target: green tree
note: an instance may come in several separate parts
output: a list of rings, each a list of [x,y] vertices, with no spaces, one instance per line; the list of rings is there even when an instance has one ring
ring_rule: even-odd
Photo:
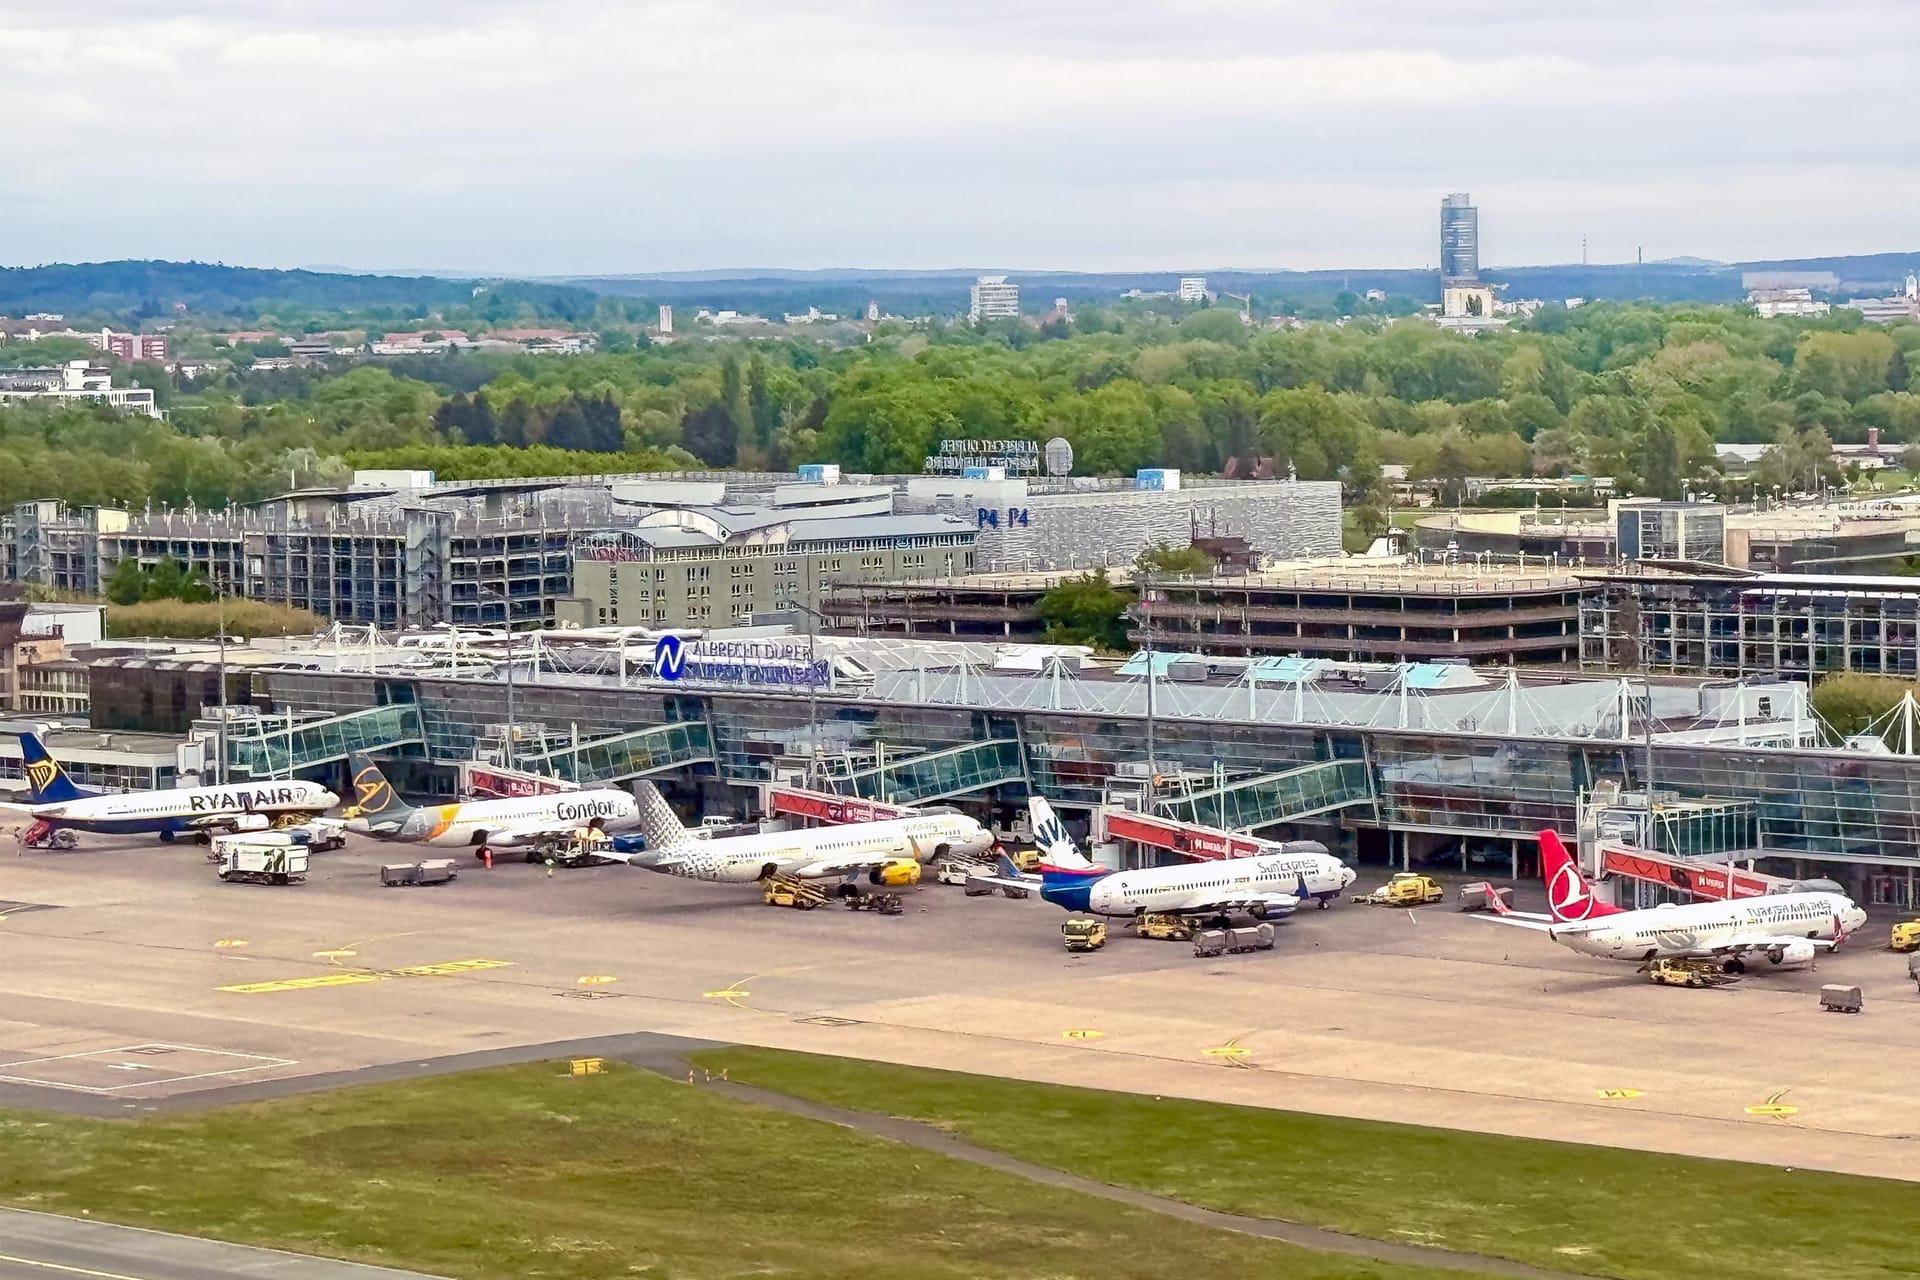
[[[1176,547],[1162,540],[1143,550],[1136,559],[1136,568],[1159,575],[1178,576],[1211,575],[1215,567],[1213,560],[1205,551],[1196,546]]]
[[[1131,595],[1115,587],[1102,569],[1066,579],[1042,596],[1038,604],[1038,614],[1046,629],[1048,643],[1089,645],[1105,651],[1121,651],[1127,647],[1125,613],[1132,601]]]
[[[1815,712],[1842,739],[1867,731],[1868,725],[1885,716],[1897,706],[1908,693],[1920,694],[1920,687],[1910,682],[1889,677],[1853,672],[1835,672],[1822,677],[1811,690],[1810,699]]]
[[[127,557],[119,562],[105,584],[105,594],[110,602],[120,605],[131,605],[148,598],[146,593],[147,573],[135,558]]]

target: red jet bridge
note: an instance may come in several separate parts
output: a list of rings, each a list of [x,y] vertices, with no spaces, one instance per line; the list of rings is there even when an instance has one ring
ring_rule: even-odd
[[[1703,899],[1720,900],[1756,897],[1790,891],[1795,881],[1731,867],[1725,863],[1696,862],[1638,849],[1603,846],[1600,851],[1599,870],[1603,877],[1619,876],[1655,884]]]
[[[1165,850],[1196,860],[1210,860],[1256,856],[1272,852],[1275,844],[1251,836],[1126,810],[1105,810],[1104,827],[1107,839],[1129,841],[1148,847]]]
[[[843,824],[882,821],[910,816],[918,811],[910,807],[887,804],[867,799],[775,785],[766,787],[765,810],[770,817],[788,816],[826,824]]]

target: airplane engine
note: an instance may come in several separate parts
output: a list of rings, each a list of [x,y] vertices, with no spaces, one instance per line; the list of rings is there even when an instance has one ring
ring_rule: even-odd
[[[1795,942],[1782,947],[1772,948],[1768,953],[1768,958],[1773,964],[1781,966],[1798,966],[1811,963],[1817,950],[1811,942]]]
[[[264,814],[249,813],[239,815],[232,821],[232,831],[254,831],[267,829],[270,825],[270,819]]]
[[[922,868],[918,862],[909,860],[895,860],[876,868],[868,874],[869,882],[874,885],[892,888],[916,885],[921,881]]]

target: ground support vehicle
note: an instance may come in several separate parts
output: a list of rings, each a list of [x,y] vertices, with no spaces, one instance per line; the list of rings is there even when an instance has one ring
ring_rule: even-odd
[[[1699,989],[1723,986],[1738,981],[1738,976],[1724,971],[1716,962],[1710,959],[1667,958],[1652,960],[1643,969],[1650,981],[1657,984],[1689,987]]]
[[[939,860],[935,865],[935,879],[939,884],[967,886],[971,880],[992,874],[992,869],[986,865],[969,859],[949,858]]]
[[[412,863],[386,864],[380,868],[381,882],[385,887],[398,887],[439,884],[449,882],[457,877],[457,862],[453,859],[428,859]]]
[[[849,910],[869,910],[886,915],[901,915],[904,910],[903,900],[900,894],[889,892],[854,894],[842,899]]]
[[[1462,912],[1493,911],[1495,897],[1510,907],[1513,889],[1506,886],[1496,886],[1488,881],[1479,881],[1460,886],[1456,894],[1456,903]]]
[[[828,900],[826,894],[817,886],[791,876],[776,875],[767,878],[763,883],[763,900],[769,905],[806,910],[810,910],[823,904]]]
[[[1861,990],[1856,986],[1846,986],[1834,984],[1822,985],[1819,993],[1820,1005],[1824,1011],[1848,1013],[1858,1013],[1862,1011],[1863,1003]]]
[[[1193,938],[1198,928],[1198,923],[1191,918],[1178,915],[1146,913],[1135,917],[1134,922],[1137,935],[1144,938],[1169,941],[1187,941]]]
[[[78,835],[71,829],[54,827],[45,821],[36,820],[19,833],[20,844],[25,848],[40,849],[75,849],[78,845]]]
[[[1890,949],[1897,952],[1911,952],[1920,951],[1920,919],[1897,923],[1892,926],[1889,944]]]
[[[1104,921],[1092,918],[1074,917],[1064,922],[1061,927],[1065,949],[1070,952],[1086,953],[1101,949],[1107,942],[1107,927]]]
[[[242,882],[286,885],[304,881],[308,870],[308,853],[304,846],[285,844],[262,844],[229,837],[223,846],[217,875],[223,882]]]
[[[1393,875],[1386,884],[1370,893],[1353,897],[1353,902],[1361,904],[1408,907],[1441,901],[1445,895],[1443,887],[1431,878],[1417,873],[1401,872]]]

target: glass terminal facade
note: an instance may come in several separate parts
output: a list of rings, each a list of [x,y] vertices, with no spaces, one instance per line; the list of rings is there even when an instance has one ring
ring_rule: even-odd
[[[1614,681],[1569,682],[1532,724],[1493,704],[1451,722],[1423,724],[1417,699],[1369,724],[1301,723],[1316,712],[1301,692],[1163,687],[1154,720],[1143,715],[1138,681],[1078,681],[1103,697],[1123,694],[1112,712],[1062,705],[991,706],[1015,681],[939,682],[929,672],[926,687],[884,685],[838,693],[690,687],[654,680],[520,679],[513,696],[523,736],[517,762],[585,782],[650,777],[709,787],[804,780],[810,767],[816,786],[905,803],[943,801],[1013,808],[1032,789],[1071,809],[1138,801],[1151,775],[1162,812],[1211,825],[1252,825],[1319,838],[1363,862],[1405,857],[1519,856],[1531,867],[1534,836],[1542,829],[1574,830],[1581,797],[1608,780],[1631,792],[1646,786],[1649,750],[1608,717]],[[1774,858],[1783,874],[1905,878],[1920,870],[1920,758],[1788,746],[1807,731],[1775,732],[1772,745],[1667,740],[1651,747],[1652,774],[1659,791],[1716,806],[1713,824],[1666,824],[1660,843],[1676,855]],[[305,670],[252,671],[254,704],[338,720],[235,735],[232,764],[337,777],[346,746],[449,765],[496,749],[508,718],[508,690],[502,680]],[[1754,692],[1748,706],[1783,702],[1778,685]],[[1030,704],[1046,677],[1018,680]],[[1353,694],[1383,709],[1397,696]],[[1566,710],[1577,695],[1593,715]]]

